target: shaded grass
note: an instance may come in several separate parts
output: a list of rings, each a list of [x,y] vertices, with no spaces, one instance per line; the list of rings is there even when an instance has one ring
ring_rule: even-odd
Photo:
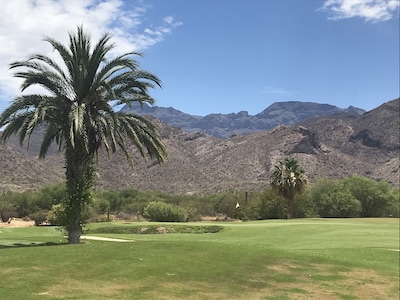
[[[241,299],[398,299],[399,253],[389,249],[398,249],[399,243],[398,221],[388,219],[310,220],[270,221],[239,223],[220,223],[224,230],[211,234],[99,234],[99,236],[132,239],[135,243],[122,243],[87,241],[79,245],[65,245],[60,233],[53,228],[0,228],[0,287],[0,293],[4,299],[18,298],[29,299]],[[90,225],[89,230],[106,226],[128,228],[135,224],[110,223]],[[57,247],[39,247],[31,243],[55,243]],[[15,245],[15,241],[24,242],[30,246]],[[144,223],[148,225],[162,226],[158,224]],[[194,227],[199,223],[187,224]]]

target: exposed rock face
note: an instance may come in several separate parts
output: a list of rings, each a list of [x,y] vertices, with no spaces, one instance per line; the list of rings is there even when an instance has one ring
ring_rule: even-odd
[[[304,127],[300,126],[295,129],[305,137],[299,141],[299,143],[294,146],[292,150],[288,152],[288,154],[299,153],[312,154],[316,154],[315,150],[320,148],[320,146],[318,138],[315,132],[308,129]]]
[[[378,148],[382,147],[381,140],[376,136],[374,136],[374,133],[369,131],[368,129],[365,129],[361,131],[354,135],[350,136],[350,142],[352,142],[361,141],[362,143],[363,144],[369,147],[374,147]]]
[[[377,108],[366,113],[360,118],[354,122],[354,133],[350,136],[350,141],[353,142],[359,141],[366,146],[384,149],[391,151],[399,150],[400,136],[400,100],[398,99],[383,104]]]

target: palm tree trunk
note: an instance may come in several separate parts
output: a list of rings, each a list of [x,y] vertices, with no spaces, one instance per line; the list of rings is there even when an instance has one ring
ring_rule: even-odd
[[[290,194],[287,198],[287,219],[292,219],[293,215],[293,209],[294,197],[291,195]]]
[[[68,222],[66,227],[68,232],[68,240],[69,244],[79,244],[82,231],[82,227],[79,218],[76,217],[80,215],[78,212],[74,213],[70,212],[66,214],[68,219],[67,222]],[[70,215],[72,215],[75,214],[75,217]]]
[[[90,191],[93,181],[93,157],[87,153],[84,149],[78,149],[69,145],[66,150],[66,174],[67,196],[65,203],[65,224],[63,224],[68,233],[68,242],[71,244],[77,244],[80,242],[80,238],[85,220],[84,213],[90,201]]]

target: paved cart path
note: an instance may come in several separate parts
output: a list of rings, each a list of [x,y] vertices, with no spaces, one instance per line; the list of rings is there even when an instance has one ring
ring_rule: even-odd
[[[81,239],[92,240],[104,241],[119,242],[134,242],[134,240],[129,240],[113,238],[100,237],[94,236],[90,236],[84,235],[86,236],[81,236]]]

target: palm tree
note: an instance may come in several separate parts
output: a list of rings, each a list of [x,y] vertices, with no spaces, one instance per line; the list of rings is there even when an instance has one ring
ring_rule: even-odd
[[[45,38],[59,55],[62,61],[61,65],[47,55],[33,54],[25,60],[12,63],[11,68],[25,68],[14,75],[23,79],[21,91],[35,85],[43,87],[46,93],[22,95],[14,99],[12,103],[0,116],[0,127],[6,126],[1,137],[5,142],[12,134],[17,134],[21,144],[26,143],[29,147],[29,139],[35,128],[42,126],[46,128],[39,152],[39,158],[44,158],[51,144],[56,143],[59,150],[65,153],[65,168],[67,192],[68,196],[64,204],[64,219],[63,224],[68,234],[68,243],[79,243],[85,219],[84,216],[85,210],[90,202],[90,191],[93,184],[95,165],[100,147],[104,147],[107,153],[115,152],[118,147],[124,152],[128,160],[132,162],[129,152],[129,145],[133,143],[143,157],[148,156],[159,163],[164,160],[166,152],[154,125],[147,119],[138,115],[116,112],[113,106],[134,102],[154,104],[154,99],[148,95],[148,89],[161,86],[161,82],[155,75],[140,69],[137,62],[132,56],[141,54],[133,52],[110,58],[110,51],[115,47],[110,42],[110,34],[105,34],[92,48],[91,37],[79,26],[76,33],[70,33],[68,47],[49,37]]]
[[[291,219],[293,215],[293,205],[295,196],[303,191],[307,183],[307,180],[303,170],[300,167],[297,161],[293,158],[288,158],[288,157],[284,159],[284,162],[280,161],[278,166],[276,166],[271,176],[271,186],[282,196],[286,199],[287,218]]]

